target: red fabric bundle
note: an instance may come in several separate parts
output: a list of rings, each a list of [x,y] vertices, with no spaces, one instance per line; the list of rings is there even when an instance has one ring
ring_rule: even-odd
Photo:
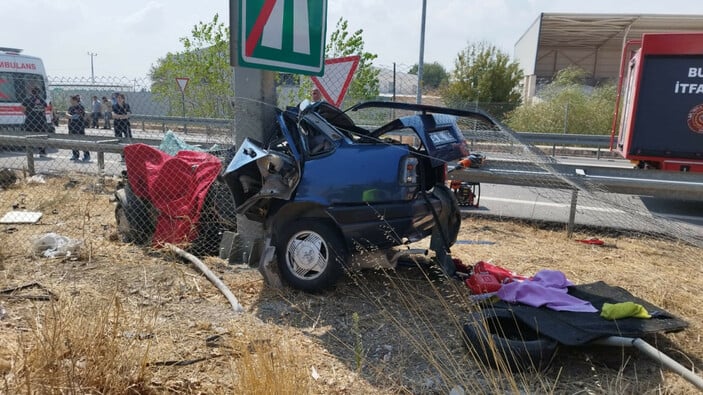
[[[209,153],[189,151],[180,151],[174,157],[150,146],[142,144],[133,144],[125,147],[124,152],[130,187],[135,195],[150,202],[159,212],[152,244],[157,246],[163,243],[178,243],[189,242],[195,239],[201,211],[207,192],[221,170],[221,161]]]

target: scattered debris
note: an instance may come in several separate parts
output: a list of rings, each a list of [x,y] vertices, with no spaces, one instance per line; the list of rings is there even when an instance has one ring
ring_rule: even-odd
[[[0,220],[0,224],[33,224],[38,222],[42,218],[43,213],[39,212],[23,211],[15,211],[17,210],[6,213]]]
[[[32,241],[32,250],[35,255],[41,255],[50,258],[75,256],[79,255],[83,240],[73,239],[53,233],[46,233],[38,236]]]
[[[7,188],[10,186],[15,184],[17,180],[17,176],[16,175],[12,170],[8,169],[3,169],[1,170],[0,171],[0,188]]]
[[[316,366],[312,366],[311,369],[311,375],[313,379],[317,381],[321,376],[320,376],[315,367]]]
[[[601,240],[597,238],[591,238],[589,239],[583,239],[575,240],[578,242],[591,245],[596,245],[601,246],[605,244],[604,241]]]
[[[26,183],[29,184],[43,184],[47,183],[43,175],[39,174],[34,174],[36,175],[31,176],[26,179]]]
[[[494,245],[497,243],[496,242],[484,240],[458,240],[454,243],[456,244],[485,245]]]
[[[5,375],[9,373],[11,371],[12,367],[12,361],[5,357],[1,358],[0,359],[0,375]]]
[[[133,339],[135,338],[139,340],[143,340],[155,338],[153,333],[140,332],[138,333],[132,331],[128,331],[123,333],[124,338],[129,339]]]
[[[12,299],[16,299],[35,300],[41,301],[58,300],[58,297],[47,288],[37,282],[34,282],[19,286],[7,288],[0,290],[0,298]],[[32,294],[16,295],[16,292],[28,290],[33,288],[37,288],[43,292],[40,294]]]
[[[212,356],[204,357],[187,360],[175,360],[163,361],[151,362],[147,363],[147,366],[186,366],[212,359],[219,358],[225,355],[214,355]]]
[[[79,181],[71,179],[72,180],[70,180],[64,184],[64,189],[72,189],[79,185]]]
[[[225,284],[201,261],[193,255],[171,244],[167,243],[164,245],[166,247],[176,254],[192,263],[220,290],[230,303],[235,313],[239,313],[244,312],[244,308],[239,303],[236,298]]]
[[[456,386],[452,388],[449,394],[450,395],[465,395],[465,393],[464,389],[460,386]]]
[[[210,347],[215,348],[220,347],[223,345],[224,337],[220,334],[216,334],[206,338],[205,343],[207,347]]]

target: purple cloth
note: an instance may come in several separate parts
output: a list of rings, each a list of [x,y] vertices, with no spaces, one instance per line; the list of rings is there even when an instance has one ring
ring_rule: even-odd
[[[562,272],[551,270],[542,270],[537,273],[531,281],[513,282],[502,285],[496,294],[500,299],[510,303],[520,303],[531,306],[536,307],[544,306],[550,309],[557,311],[588,312],[592,313],[598,311],[591,303],[572,296],[567,293],[567,287],[573,285]]]

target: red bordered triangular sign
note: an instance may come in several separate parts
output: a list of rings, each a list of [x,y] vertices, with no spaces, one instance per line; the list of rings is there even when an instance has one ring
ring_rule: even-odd
[[[181,92],[183,93],[184,92],[189,81],[189,78],[181,77],[177,77],[176,80],[177,83]]]
[[[317,77],[313,76],[311,79],[326,101],[338,107],[341,105],[360,61],[360,56],[349,56],[325,60],[325,64],[324,75]]]

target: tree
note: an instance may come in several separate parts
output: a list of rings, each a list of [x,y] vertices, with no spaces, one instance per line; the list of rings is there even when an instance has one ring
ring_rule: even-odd
[[[580,69],[572,67],[560,71],[552,82],[541,90],[539,100],[535,100],[533,104],[524,104],[507,114],[506,123],[515,130],[535,132],[567,132],[583,134],[608,134],[610,131],[616,94],[616,86],[611,83],[600,85],[593,88],[584,84],[586,72]]]
[[[219,17],[216,13],[212,21],[208,23],[199,22],[191,31],[191,37],[183,37],[179,39],[183,46],[183,52],[169,53],[163,58],[158,59],[157,64],[151,67],[150,75],[152,82],[151,90],[156,97],[170,103],[170,115],[182,115],[181,104],[181,94],[175,79],[179,77],[186,77],[190,79],[186,90],[186,112],[188,116],[211,117],[227,117],[232,115],[228,99],[234,94],[231,83],[232,69],[229,64],[229,28],[219,21]]]
[[[437,62],[423,63],[423,73],[422,80],[423,90],[437,89],[447,83],[449,75],[444,66]],[[414,64],[408,72],[410,74],[417,75],[418,71],[418,64]]]
[[[360,55],[360,60],[357,70],[348,90],[347,97],[357,101],[372,99],[376,98],[379,94],[379,80],[378,78],[380,71],[372,66],[373,60],[377,58],[377,55],[364,51],[363,29],[360,29],[350,34],[348,30],[348,21],[341,17],[336,24],[336,29],[331,35],[326,47],[326,58],[334,58],[355,55]]]
[[[446,104],[455,107],[467,107],[476,102],[485,103],[502,103],[500,110],[493,111],[499,116],[504,112],[515,107],[520,104],[521,97],[517,89],[522,80],[523,75],[517,63],[511,60],[507,54],[501,51],[495,46],[486,42],[470,43],[467,48],[459,53],[455,61],[455,69],[452,73],[448,85],[442,90],[441,94]]]

